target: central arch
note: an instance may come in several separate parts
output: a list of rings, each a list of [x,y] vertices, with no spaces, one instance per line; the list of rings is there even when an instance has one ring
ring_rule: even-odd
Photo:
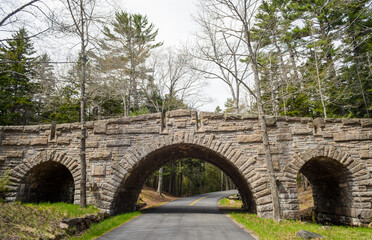
[[[250,186],[248,182],[238,168],[230,161],[225,157],[215,151],[203,146],[189,143],[178,143],[162,147],[149,153],[137,162],[133,168],[128,172],[122,180],[116,192],[112,202],[111,211],[115,214],[128,211],[134,211],[138,196],[146,180],[151,174],[162,166],[171,161],[186,158],[195,158],[206,161],[215,165],[225,172],[231,179],[237,187],[242,197],[246,209],[251,212],[256,212],[256,202]]]

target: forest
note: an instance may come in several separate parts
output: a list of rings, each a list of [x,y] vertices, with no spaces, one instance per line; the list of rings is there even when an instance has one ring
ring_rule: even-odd
[[[107,16],[102,16],[99,0],[61,0],[57,9],[49,0],[15,1],[1,0],[0,29],[2,33],[0,39],[0,126],[52,123],[82,122],[110,118],[168,111],[178,109],[198,109],[210,100],[200,90],[207,89],[206,80],[222,81],[231,94],[224,106],[216,106],[216,112],[235,113],[259,115],[323,118],[370,118],[372,110],[372,34],[372,0],[198,0],[198,11],[193,18],[199,29],[190,40],[177,46],[170,47],[157,40],[159,30],[146,15],[118,9]],[[233,185],[217,168],[201,161],[193,159],[185,159],[168,165],[153,177],[164,176],[164,185],[167,191],[180,195],[185,195],[228,188]],[[39,40],[50,36],[75,40],[76,54],[63,60],[54,60]],[[30,19],[46,25],[45,29],[31,28]],[[152,176],[148,183],[156,187],[156,181]]]

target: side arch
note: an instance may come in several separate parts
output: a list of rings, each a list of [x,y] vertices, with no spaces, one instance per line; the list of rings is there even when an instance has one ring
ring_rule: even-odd
[[[296,177],[299,172],[303,173],[309,180],[313,187],[313,191],[315,210],[318,221],[331,222],[339,224],[346,224],[359,225],[368,222],[372,216],[372,212],[371,205],[366,204],[370,199],[367,193],[367,186],[371,184],[371,177],[369,172],[365,163],[359,159],[352,158],[349,154],[333,146],[319,146],[315,148],[307,150],[301,153],[295,153],[292,160],[283,171],[290,177],[286,179],[288,188],[288,192],[293,193],[288,201],[294,203],[291,209],[296,209],[298,216],[299,214]]]
[[[347,169],[357,181],[366,180],[371,178],[370,174],[367,170],[365,163],[364,163],[358,159],[353,158],[347,153],[333,146],[319,146],[315,148],[307,150],[301,153],[294,154],[292,161],[288,164],[288,168],[292,169],[297,172],[310,160],[317,157],[324,157],[334,159],[340,163]]]
[[[208,161],[214,164],[226,172],[233,180],[236,185],[240,185],[236,181],[244,181],[246,186],[239,190],[248,192],[241,195],[250,195],[250,199],[244,199],[247,205],[251,206],[251,211],[256,212],[258,208],[257,203],[260,200],[264,204],[271,204],[271,201],[262,201],[271,197],[270,192],[264,191],[267,189],[262,185],[267,184],[266,177],[262,173],[255,171],[256,158],[251,156],[246,156],[241,149],[237,148],[232,142],[224,142],[217,140],[213,134],[190,134],[187,132],[177,132],[179,133],[154,137],[151,142],[147,138],[146,142],[150,142],[152,144],[143,143],[146,141],[138,141],[133,147],[129,148],[124,158],[120,162],[113,163],[112,168],[113,170],[111,179],[104,188],[106,196],[110,196],[110,200],[107,202],[109,211],[113,214],[120,212],[118,205],[120,195],[130,193],[134,199],[130,199],[130,206],[124,207],[128,210],[134,210],[132,203],[136,200],[144,182],[145,178],[138,178],[134,176],[142,171],[142,174],[147,176],[173,158],[193,157]],[[138,181],[141,186],[130,190],[124,190],[123,187],[127,182],[134,182]],[[167,158],[160,155],[165,152],[170,153],[171,157]],[[152,167],[145,167],[151,162]],[[157,163],[153,159],[161,159]],[[272,211],[268,207],[266,211]],[[212,160],[215,158],[220,160]]]
[[[34,158],[25,159],[10,172],[10,190],[7,195],[6,200],[11,201],[17,201],[22,200],[22,189],[24,186],[26,177],[36,168],[41,165],[46,164],[55,164],[61,166],[67,170],[71,174],[73,181],[74,191],[73,196],[74,204],[78,204],[80,201],[79,188],[80,190],[80,167],[77,161],[71,157],[67,156],[66,152],[62,152],[46,150],[38,153]]]

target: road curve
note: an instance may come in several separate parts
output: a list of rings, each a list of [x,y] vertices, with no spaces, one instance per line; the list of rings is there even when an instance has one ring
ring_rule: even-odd
[[[236,193],[236,191],[227,191],[210,193],[184,198],[174,201],[145,213],[144,214],[100,237],[99,240],[114,240],[118,239],[145,240],[184,240],[196,239],[209,240],[229,240],[233,239],[246,240],[254,240],[253,237],[239,227],[219,210],[218,205],[218,200],[225,196]]]

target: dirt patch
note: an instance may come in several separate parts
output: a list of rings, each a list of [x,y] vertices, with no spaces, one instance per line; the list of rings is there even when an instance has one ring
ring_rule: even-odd
[[[302,220],[310,221],[314,220],[314,202],[312,190],[311,186],[308,186],[305,191],[301,186],[298,190],[298,194],[299,208]]]
[[[138,205],[140,210],[159,206],[172,201],[173,201],[180,198],[175,196],[164,192],[161,197],[156,191],[156,190],[150,187],[144,187],[141,192],[138,199],[137,204]]]

